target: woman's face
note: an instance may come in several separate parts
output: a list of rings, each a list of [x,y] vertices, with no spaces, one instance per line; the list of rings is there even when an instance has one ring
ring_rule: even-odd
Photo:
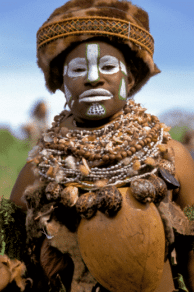
[[[67,56],[65,60],[63,77],[64,83],[64,90],[67,102],[74,116],[80,119],[87,120],[99,120],[110,117],[119,111],[124,107],[131,86],[128,82],[127,72],[125,60],[122,52],[113,46],[103,41],[91,41],[82,43],[72,50]]]

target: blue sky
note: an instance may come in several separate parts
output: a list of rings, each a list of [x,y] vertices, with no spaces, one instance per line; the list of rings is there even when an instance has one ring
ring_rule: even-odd
[[[49,0],[1,0],[0,7],[0,96],[1,103],[0,112],[0,124],[10,125],[14,130],[28,121],[28,115],[30,109],[38,99],[42,99],[47,102],[50,112],[50,121],[53,116],[61,111],[65,102],[64,95],[59,91],[53,96],[46,90],[43,75],[36,63],[36,32],[42,24],[56,8],[64,4],[64,1],[58,0],[53,1]],[[194,0],[136,0],[132,2],[148,11],[150,19],[150,29],[155,41],[155,49],[154,60],[163,73],[152,78],[136,96],[136,100],[141,103],[152,113],[158,115],[168,109],[177,108],[194,111],[194,55],[193,51],[194,45]]]

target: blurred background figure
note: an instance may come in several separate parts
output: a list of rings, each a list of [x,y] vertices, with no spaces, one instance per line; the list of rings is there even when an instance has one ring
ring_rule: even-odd
[[[186,110],[183,108],[174,108],[170,109],[172,110],[166,111],[160,115],[160,121],[164,121],[167,125],[171,127],[170,133],[172,138],[180,142],[187,148],[191,155],[194,160],[194,112],[192,111]]]
[[[0,125],[0,199],[3,195],[6,198],[8,198],[13,187],[15,181],[17,177],[27,158],[29,150],[30,150],[29,142],[25,140],[20,139],[16,137],[14,132],[9,128],[1,127]]]
[[[194,130],[192,130],[185,132],[185,133],[182,138],[182,142],[184,146],[188,149],[193,159],[194,159]]]
[[[11,128],[6,126],[0,125],[0,198],[3,196],[8,198],[12,189],[16,179],[21,169],[25,163],[28,155],[28,153],[37,142],[40,137],[42,132],[46,130],[48,126],[48,116],[49,114],[47,106],[45,102],[38,100],[33,106],[30,110],[30,114],[27,123],[21,127],[22,135],[17,135],[19,131],[15,132]]]
[[[48,128],[48,111],[46,103],[43,101],[40,101],[36,102],[31,111],[30,117],[31,116],[30,120],[26,125],[22,126],[22,130],[23,130],[29,142],[31,147],[32,147],[36,144],[42,133],[43,132]]]

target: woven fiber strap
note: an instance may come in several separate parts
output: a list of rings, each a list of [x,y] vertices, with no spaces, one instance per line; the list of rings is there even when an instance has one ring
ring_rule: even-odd
[[[64,38],[71,35],[78,35],[85,34],[100,35],[115,36],[124,39],[129,40],[137,45],[141,46],[145,49],[153,56],[154,50],[154,41],[152,36],[145,30],[141,27],[132,23],[119,19],[115,18],[103,17],[97,17],[85,17],[79,18],[75,17],[66,19],[61,21],[46,25],[39,29],[37,33],[37,45],[38,49],[44,45],[59,38]]]

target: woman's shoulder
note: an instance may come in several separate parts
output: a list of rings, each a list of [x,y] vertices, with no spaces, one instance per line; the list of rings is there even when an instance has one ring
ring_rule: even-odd
[[[167,145],[173,149],[175,155],[175,159],[178,161],[184,161],[184,165],[187,161],[190,161],[193,165],[193,160],[191,155],[190,154],[190,153],[186,147],[181,143],[175,140],[172,139],[168,141]]]
[[[179,142],[174,140],[170,140],[169,142],[168,140],[168,146],[172,148],[174,152],[175,162],[175,170],[176,174],[175,175],[180,184],[180,187],[178,196],[176,202],[180,205],[182,209],[188,205],[193,205],[194,203],[194,162],[188,150]]]
[[[69,129],[72,130],[76,128],[74,124],[74,117],[71,111],[63,110],[60,114],[54,117],[54,122],[55,126],[57,126],[61,128],[64,127]]]

